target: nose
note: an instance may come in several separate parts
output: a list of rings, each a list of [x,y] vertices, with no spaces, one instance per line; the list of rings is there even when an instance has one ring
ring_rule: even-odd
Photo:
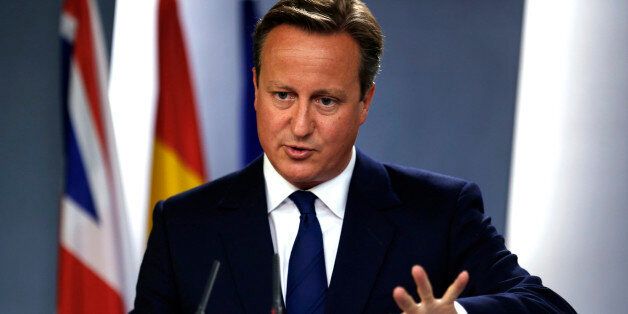
[[[293,110],[292,116],[291,127],[293,135],[300,138],[306,137],[313,132],[314,128],[314,122],[311,116],[312,112],[310,107],[307,101],[299,101]]]

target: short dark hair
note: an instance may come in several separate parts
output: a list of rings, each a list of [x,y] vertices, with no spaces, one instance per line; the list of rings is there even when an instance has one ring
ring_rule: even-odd
[[[361,98],[364,98],[366,91],[371,87],[380,67],[380,62],[383,49],[383,34],[379,24],[366,5],[361,0],[279,0],[258,22],[253,35],[254,65],[256,69],[256,74],[258,81],[261,68],[261,54],[264,42],[269,32],[279,25],[286,24],[298,27],[309,32],[328,34],[344,32],[351,36],[358,44],[360,48],[360,62],[359,75],[361,94]]]

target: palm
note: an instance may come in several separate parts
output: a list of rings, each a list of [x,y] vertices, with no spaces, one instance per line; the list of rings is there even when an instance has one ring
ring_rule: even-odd
[[[470,277],[466,271],[461,272],[455,280],[449,287],[442,298],[438,299],[433,296],[432,288],[427,274],[423,268],[417,265],[412,268],[412,275],[414,279],[421,302],[417,304],[413,298],[407,292],[404,288],[398,287],[393,290],[393,297],[401,310],[406,314],[439,313],[456,313],[454,302],[464,289]]]

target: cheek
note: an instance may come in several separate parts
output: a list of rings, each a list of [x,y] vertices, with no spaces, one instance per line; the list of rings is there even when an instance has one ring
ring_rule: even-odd
[[[324,133],[326,138],[328,142],[332,143],[336,143],[344,145],[348,142],[353,142],[357,133],[360,124],[359,118],[355,113],[351,112],[351,114],[344,115],[336,117],[335,119],[331,119],[322,124],[321,125],[321,133]]]
[[[261,141],[264,141],[265,139],[268,135],[271,123],[270,122],[268,118],[272,116],[268,113],[268,110],[264,109],[264,107],[263,107],[260,102],[256,108],[256,119],[258,132],[258,136],[259,136]]]
[[[258,132],[260,136],[264,136],[269,141],[276,137],[280,132],[285,124],[286,124],[286,120],[284,116],[281,112],[277,110],[271,105],[267,103],[259,102],[256,114],[257,120]]]

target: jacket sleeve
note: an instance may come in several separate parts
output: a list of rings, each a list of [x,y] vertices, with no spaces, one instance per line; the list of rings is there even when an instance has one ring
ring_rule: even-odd
[[[503,238],[490,223],[490,218],[486,218],[483,212],[483,204],[481,194],[476,184],[468,183],[461,188],[457,202],[457,211],[452,222],[450,237],[451,258],[449,268],[454,276],[463,270],[467,270],[470,276],[470,280],[465,290],[457,301],[471,314],[476,313],[575,313],[574,309],[563,299],[557,294],[543,285],[540,278],[531,275],[518,264],[517,257],[506,249]]]
[[[158,202],[153,211],[153,226],[150,234],[145,253],[140,269],[139,276],[136,288],[136,296],[134,304],[134,308],[130,313],[176,313],[182,311],[176,303],[177,297],[177,292],[174,280],[171,256],[167,233],[168,233],[164,208],[164,202]]]

